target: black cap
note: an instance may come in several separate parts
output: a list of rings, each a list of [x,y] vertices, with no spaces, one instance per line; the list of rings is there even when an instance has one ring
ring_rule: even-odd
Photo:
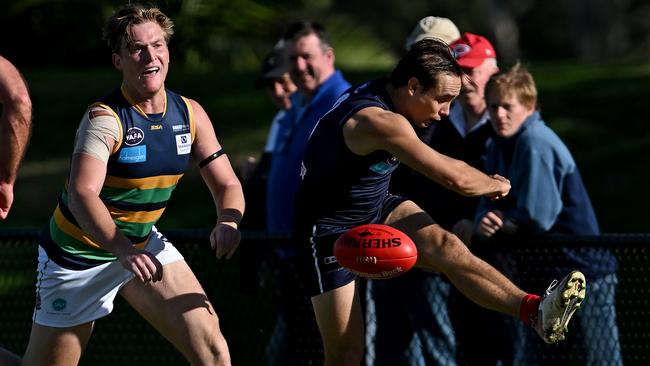
[[[284,52],[284,47],[275,47],[265,58],[262,65],[260,77],[255,82],[255,87],[261,87],[278,78],[289,71],[290,65],[288,60]]]

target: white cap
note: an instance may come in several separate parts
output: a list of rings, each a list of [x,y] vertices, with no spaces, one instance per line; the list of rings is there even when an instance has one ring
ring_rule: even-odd
[[[431,16],[427,16],[419,21],[411,33],[407,38],[405,44],[406,49],[409,50],[413,44],[425,38],[437,38],[448,44],[460,38],[460,32],[456,25],[448,18]]]

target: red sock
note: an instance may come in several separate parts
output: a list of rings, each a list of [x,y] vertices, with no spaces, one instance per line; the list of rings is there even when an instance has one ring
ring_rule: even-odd
[[[520,307],[519,318],[526,324],[530,326],[534,326],[538,315],[538,308],[541,301],[541,297],[537,295],[527,294],[522,300]]]

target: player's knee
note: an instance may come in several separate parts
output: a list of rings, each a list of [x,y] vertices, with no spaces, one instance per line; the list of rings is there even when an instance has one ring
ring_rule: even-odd
[[[418,255],[432,256],[436,255],[445,248],[450,246],[453,242],[452,234],[436,226],[431,226],[422,230],[417,237],[418,247]]]
[[[206,363],[206,365],[231,365],[230,355],[227,344],[225,339],[221,336],[210,344],[209,349],[210,362]]]
[[[439,228],[425,231],[425,237],[422,244],[418,248],[418,265],[426,267],[438,271],[442,271],[449,259],[461,255],[460,251],[467,249],[457,236],[450,232]]]
[[[224,366],[231,365],[230,355],[227,343],[223,335],[220,331],[218,325],[217,326],[205,331],[199,339],[194,343],[189,356],[189,361],[194,365],[215,365]]]
[[[226,341],[222,337],[219,339],[207,342],[199,349],[197,349],[194,355],[194,360],[189,361],[194,365],[212,365],[227,366],[231,365],[230,356]]]

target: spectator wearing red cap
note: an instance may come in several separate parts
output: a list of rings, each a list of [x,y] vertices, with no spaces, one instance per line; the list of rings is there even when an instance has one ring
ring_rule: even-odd
[[[467,341],[474,341],[467,332],[476,327],[459,329],[454,325],[456,312],[451,303],[469,301],[459,296],[448,281],[439,274],[414,269],[404,275],[389,281],[377,281],[372,285],[377,317],[383,320],[377,324],[375,339],[375,353],[378,364],[395,365],[455,365],[458,353],[461,365],[475,360],[467,358],[474,356],[484,360],[500,358],[500,354],[493,352],[496,347],[489,341],[500,337],[483,339],[481,344],[472,346],[477,352],[465,352]],[[490,125],[484,95],[484,89],[490,77],[499,71],[494,47],[485,37],[471,33],[464,33],[449,45],[459,64],[468,77],[464,79],[461,93],[451,107],[449,115],[426,129],[417,131],[421,139],[436,151],[456,159],[461,160],[482,171],[487,141],[495,134]],[[414,201],[445,229],[457,233],[467,244],[472,239],[464,233],[472,233],[472,222],[479,200],[475,198],[462,196],[446,189],[402,164],[394,173],[391,182],[391,190]],[[402,317],[394,314],[396,310],[393,303],[384,299],[396,297],[402,298],[402,311],[408,314]],[[395,347],[400,348],[399,359],[395,358]],[[474,317],[470,314],[458,314],[458,317]],[[499,315],[489,314],[489,319],[493,319]],[[381,315],[390,312],[392,317]]]
[[[493,138],[495,132],[489,122],[489,115],[485,95],[485,87],[492,76],[499,72],[494,46],[483,36],[467,32],[450,45],[459,64],[470,78],[463,81],[461,93],[451,109],[449,119],[438,125],[433,133],[430,145],[438,151],[464,161],[479,169],[484,169],[486,149],[489,140]],[[451,317],[458,346],[456,350],[459,363],[465,365],[479,365],[510,364],[513,353],[512,348],[512,321],[506,317],[485,311],[472,303],[452,287],[450,300],[454,305]],[[433,210],[437,211],[443,227],[450,227],[466,244],[471,245],[473,233],[473,220],[479,200],[454,194],[439,188],[432,198],[438,206]],[[471,247],[475,253],[502,271],[498,261],[482,248]],[[455,214],[449,215],[450,209]]]

